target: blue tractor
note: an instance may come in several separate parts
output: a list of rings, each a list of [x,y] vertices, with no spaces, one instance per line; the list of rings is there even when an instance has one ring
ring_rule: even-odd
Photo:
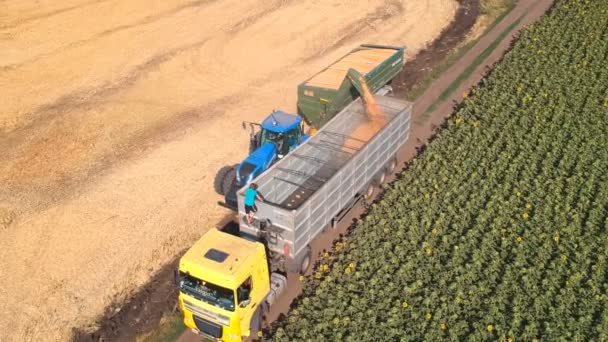
[[[218,173],[215,180],[215,190],[226,197],[223,205],[236,210],[237,204],[236,191],[247,184],[302,143],[310,136],[304,132],[304,125],[301,116],[280,111],[273,111],[259,124],[251,122],[243,122],[243,129],[250,128],[250,140],[249,155],[239,165],[223,167]]]

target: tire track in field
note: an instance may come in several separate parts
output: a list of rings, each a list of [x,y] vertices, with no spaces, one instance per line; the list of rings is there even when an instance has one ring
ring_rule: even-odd
[[[75,10],[84,8],[92,5],[99,4],[111,1],[112,0],[92,0],[80,4],[67,7],[40,14],[27,18],[22,19],[12,24],[0,26],[0,30],[5,29],[13,29],[25,24],[36,21],[49,18],[55,16],[68,12]]]
[[[103,154],[95,164],[78,172],[72,174],[59,183],[51,185],[52,191],[43,192],[36,186],[25,186],[7,183],[5,187],[0,189],[0,204],[4,200],[20,198],[25,199],[16,202],[23,202],[17,214],[21,215],[32,209],[43,210],[70,199],[76,194],[81,193],[86,188],[94,187],[97,181],[119,163],[143,157],[147,153],[167,142],[180,139],[193,129],[197,129],[202,124],[207,125],[216,120],[222,120],[225,110],[219,109],[228,107],[234,99],[241,97],[253,88],[258,88],[285,74],[286,70],[281,69],[245,84],[240,88],[210,102],[206,101],[170,114],[167,119],[148,127],[138,134],[121,142],[120,147]],[[66,130],[62,127],[63,121],[47,120],[46,124],[22,129],[29,129],[26,133],[15,134],[22,137],[27,136],[31,138],[7,140],[9,144],[26,144],[28,139],[37,139],[44,136],[48,130]],[[97,104],[103,103],[103,100],[90,100],[85,103],[78,103],[78,95],[64,101],[75,101],[74,106],[69,109],[80,109]],[[10,160],[16,156],[0,152],[0,159]],[[30,201],[36,196],[36,205],[28,206],[25,202]],[[6,143],[0,140],[0,146]],[[88,183],[81,183],[86,178]],[[139,66],[151,63],[149,61]],[[135,79],[129,82],[136,83]],[[18,203],[12,203],[14,207]]]
[[[83,88],[67,94],[48,104],[42,105],[27,115],[35,118],[31,123],[23,127],[18,128],[10,133],[0,137],[0,146],[12,146],[21,142],[28,138],[29,134],[23,134],[24,132],[48,126],[56,117],[74,110],[89,108],[90,106],[104,101],[104,99],[116,94],[125,89],[132,86],[151,72],[158,69],[163,64],[183,53],[201,48],[208,42],[210,38],[205,38],[195,42],[177,47],[151,57],[144,62],[134,67],[124,76],[116,80],[106,82],[98,86]]]
[[[134,67],[119,79],[108,81],[100,85],[82,88],[62,96],[50,103],[42,105],[30,112],[27,116],[35,118],[28,125],[18,128],[0,139],[0,145],[7,146],[12,146],[19,143],[27,138],[28,134],[23,134],[24,131],[45,127],[59,115],[75,110],[89,108],[94,104],[102,103],[106,99],[132,86],[161,65],[181,54],[198,49],[205,45],[212,38],[205,38],[195,42],[180,46],[158,54],[151,57],[142,63]],[[352,36],[360,33],[367,27],[369,22],[388,19],[403,12],[403,7],[398,1],[392,0],[392,4],[399,4],[389,7],[398,11],[387,10],[387,5],[381,5],[365,17],[349,25],[340,31],[340,39],[323,47],[322,51],[301,58],[297,63],[306,63],[332,50],[341,46]],[[181,10],[198,6],[204,3],[210,3],[218,0],[196,0],[172,10],[170,12],[175,13]],[[246,21],[249,27],[269,12],[263,12],[253,15],[256,19],[252,21]],[[293,0],[279,0],[281,6],[287,5]],[[266,77],[261,82],[272,78]],[[153,17],[159,17],[167,15],[157,15]],[[254,81],[254,85],[259,83]],[[0,151],[0,156],[4,155]],[[133,27],[138,25],[129,25]]]
[[[403,15],[405,9],[402,3],[398,0],[391,0],[384,4],[377,6],[372,12],[361,18],[351,23],[338,32],[334,41],[330,44],[321,49],[317,50],[317,52],[303,59],[301,63],[308,63],[324,55],[329,51],[332,51],[342,46],[355,36],[360,34],[367,29],[370,28],[374,29],[374,24],[380,22],[388,20],[394,17]]]
[[[106,103],[107,99],[134,85],[150,73],[180,54],[199,49],[212,38],[207,38],[190,44],[183,45],[151,57],[144,62],[134,67],[122,77],[96,86],[82,88],[62,96],[51,103],[42,105],[27,115],[34,118],[30,124],[19,128],[0,138],[0,146],[8,146],[0,154],[1,159],[11,160],[18,157],[20,146],[24,146],[48,134],[49,131],[67,131],[60,118],[67,116],[75,116],[74,112],[90,109],[96,105]],[[213,116],[199,114],[226,102],[229,97],[240,95],[244,91],[237,91],[213,101],[211,106],[201,104],[169,115],[172,119],[165,120],[124,142],[124,147],[136,149],[135,153],[109,153],[102,157],[99,163],[70,177],[60,184],[69,188],[84,176],[98,175],[111,164],[132,159],[141,155],[141,148],[135,148],[142,145],[144,150],[148,150],[150,146],[156,146],[158,142],[167,142],[172,137],[177,138],[175,131],[183,131],[183,125],[179,124],[179,119],[191,125],[200,119],[211,120]],[[349,37],[362,32],[370,21],[385,20],[402,12],[403,8],[398,1],[392,1],[399,6],[380,5],[370,14],[341,30]],[[283,74],[285,70],[280,70],[242,85],[246,89],[258,88]],[[57,191],[63,194],[40,200],[44,203],[54,201],[72,193],[74,189],[63,192],[58,187]],[[339,48],[346,40],[335,42],[327,41],[323,51]],[[304,55],[295,63],[299,64],[314,59],[319,53]],[[13,184],[11,191],[24,194],[32,190]],[[247,22],[247,26],[252,25],[269,12],[263,12],[252,15],[257,19]],[[293,0],[279,1],[279,5],[284,7]],[[358,27],[352,31],[353,25]],[[191,2],[201,3],[206,1]],[[156,135],[158,139],[152,139]],[[37,207],[43,204],[39,202]]]
[[[14,70],[36,62],[43,58],[49,57],[66,51],[67,50],[77,48],[97,41],[113,34],[155,23],[159,21],[183,11],[210,4],[219,0],[195,0],[157,14],[146,17],[133,23],[120,25],[103,31],[88,38],[75,41],[63,46],[61,46],[49,52],[43,53],[19,63],[5,65],[0,67],[0,71],[5,71]]]
[[[278,11],[286,7],[295,2],[295,0],[274,0],[270,2],[268,6],[260,9],[259,11],[240,20],[228,31],[231,34],[236,34],[240,32],[253,25],[266,16]]]
[[[41,211],[69,200],[86,189],[91,188],[118,164],[144,157],[148,153],[168,142],[181,139],[193,130],[199,129],[203,125],[208,125],[217,120],[224,120],[225,111],[220,108],[227,108],[235,98],[242,97],[254,88],[259,88],[286,73],[287,69],[281,69],[246,83],[240,88],[210,102],[206,101],[170,114],[167,119],[148,127],[138,134],[121,142],[119,147],[104,154],[92,165],[72,174],[60,182],[50,186],[51,191],[41,191],[38,186],[26,186],[15,184],[8,184],[0,190],[0,204],[4,200],[12,202],[12,207],[18,208],[16,214],[21,216],[32,210]],[[44,136],[48,130],[66,130],[62,127],[63,121],[50,119],[45,124],[33,125],[18,130],[29,129],[26,133],[15,134],[22,137],[27,136],[31,138],[7,140],[13,144],[26,144],[28,139],[37,139]],[[103,100],[92,99],[85,101],[74,94],[62,104],[56,104],[54,110],[59,110],[62,106],[66,106],[70,109],[81,109],[98,104],[104,104]],[[0,159],[10,160],[17,156],[5,154],[0,151]],[[152,65],[153,58],[133,69],[141,69],[148,65]],[[138,81],[130,79],[128,75],[125,79],[131,85]],[[108,92],[121,90],[109,88],[103,90]],[[0,138],[0,147],[5,143]],[[28,206],[27,201],[36,203]],[[71,113],[66,109],[67,114]]]

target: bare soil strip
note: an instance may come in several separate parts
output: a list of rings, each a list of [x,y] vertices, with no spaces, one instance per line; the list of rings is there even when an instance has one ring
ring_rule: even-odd
[[[393,82],[393,86],[396,96],[404,96],[416,84],[425,78],[432,70],[434,66],[443,61],[450,52],[461,43],[473,27],[480,12],[480,6],[479,1],[473,1],[459,0],[459,7],[451,24],[442,32],[440,36],[427,47],[419,52],[414,60],[408,60],[402,73],[395,78]]]

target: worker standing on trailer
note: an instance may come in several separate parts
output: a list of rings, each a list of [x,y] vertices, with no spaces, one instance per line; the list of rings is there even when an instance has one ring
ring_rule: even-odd
[[[258,199],[261,201],[264,201],[263,197],[257,190],[258,187],[256,183],[251,183],[244,193],[244,202],[246,214],[246,218],[249,225],[251,225],[254,216],[257,211],[257,208],[255,204],[255,200]]]

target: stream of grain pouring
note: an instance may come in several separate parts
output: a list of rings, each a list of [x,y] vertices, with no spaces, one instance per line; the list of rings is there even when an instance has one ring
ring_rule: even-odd
[[[364,108],[369,120],[369,124],[363,124],[353,131],[352,137],[360,140],[367,141],[373,137],[385,124],[385,116],[369,88],[364,78],[362,77],[358,79],[361,86]]]
[[[383,114],[377,103],[366,82],[362,76],[359,80],[361,85],[362,91],[362,95],[365,108],[366,112],[370,119],[374,121],[379,120],[383,120]]]

